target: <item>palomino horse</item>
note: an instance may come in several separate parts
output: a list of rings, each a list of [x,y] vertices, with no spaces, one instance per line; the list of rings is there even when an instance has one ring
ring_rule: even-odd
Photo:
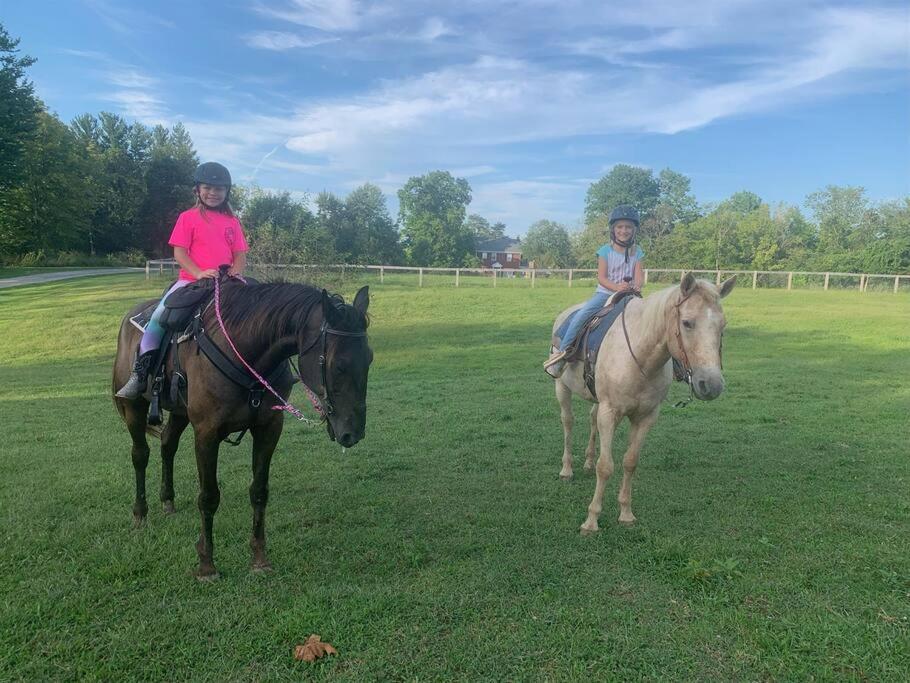
[[[631,483],[645,436],[658,417],[660,405],[667,395],[672,379],[671,357],[680,362],[689,375],[692,391],[698,399],[713,400],[725,389],[721,366],[721,342],[725,321],[720,300],[729,294],[735,284],[735,276],[718,287],[687,272],[679,285],[627,303],[625,319],[614,322],[603,340],[595,367],[596,397],[585,386],[582,362],[569,363],[555,385],[564,431],[564,451],[560,475],[564,480],[572,478],[571,433],[573,422],[572,395],[576,394],[594,403],[591,412],[591,431],[585,455],[585,470],[592,469],[596,434],[600,434],[600,453],[596,465],[596,488],[581,530],[583,534],[597,532],[606,483],[613,472],[612,441],[616,427],[627,416],[630,421],[629,446],[623,458],[623,480],[619,491],[620,523],[630,524],[636,521],[631,509]],[[575,310],[577,306],[560,313],[554,325],[554,335],[565,318]]]
[[[366,339],[368,288],[359,289],[351,306],[319,289],[303,284],[278,283],[242,285],[226,282],[220,287],[222,322],[238,352],[261,376],[268,377],[294,354],[299,356],[300,381],[320,395],[317,405],[324,416],[330,437],[349,448],[364,438],[368,371],[373,356]],[[253,513],[251,545],[253,571],[270,570],[266,553],[265,522],[270,462],[282,431],[284,412],[272,408],[286,401],[295,380],[288,369],[270,381],[283,402],[267,393],[259,400],[250,400],[250,390],[230,380],[202,353],[194,339],[178,345],[179,363],[187,380],[186,398],[177,405],[165,399],[163,405],[171,414],[161,434],[162,476],[160,497],[166,514],[174,512],[173,461],[181,433],[192,422],[200,490],[197,502],[201,515],[201,533],[196,545],[199,561],[196,577],[205,581],[218,577],[213,560],[213,520],[220,501],[217,473],[219,445],[230,433],[247,429],[252,433],[252,482],[249,492]],[[133,506],[134,524],[141,524],[147,516],[145,475],[150,449],[145,436],[149,404],[146,396],[132,401],[113,397],[133,440],[132,457],[136,480],[136,498]],[[121,324],[112,382],[114,392],[128,379],[140,333],[128,319],[153,302],[146,302],[133,308]],[[237,364],[237,357],[222,332],[213,306],[208,307],[201,318],[204,329],[216,346]]]

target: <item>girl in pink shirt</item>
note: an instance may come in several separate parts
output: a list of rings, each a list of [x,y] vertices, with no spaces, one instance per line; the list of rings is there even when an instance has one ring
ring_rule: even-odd
[[[230,265],[229,276],[240,276],[246,264],[247,245],[241,224],[234,215],[229,203],[231,177],[226,167],[213,161],[199,165],[194,174],[195,206],[179,215],[168,244],[174,247],[175,259],[181,267],[178,280],[163,296],[147,325],[140,343],[139,353],[128,381],[116,394],[120,398],[135,399],[145,391],[149,367],[160,345],[164,332],[159,320],[164,310],[164,301],[174,291],[199,279],[218,277],[219,266]]]

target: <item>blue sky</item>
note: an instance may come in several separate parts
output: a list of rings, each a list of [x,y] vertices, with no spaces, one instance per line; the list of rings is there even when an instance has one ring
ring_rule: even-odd
[[[412,176],[441,168],[470,181],[474,198],[469,211],[506,224],[510,235],[522,235],[533,221],[545,218],[578,227],[587,188],[618,162],[689,175],[694,193],[701,202],[718,201],[744,188],[768,201],[801,204],[807,194],[830,184],[863,186],[874,201],[910,196],[910,13],[905,2],[798,2],[774,0],[648,0],[632,3],[561,0],[366,3],[355,0],[223,0],[216,2],[94,0],[0,1],[0,20],[37,63],[28,71],[40,96],[65,122],[84,112],[112,111],[146,124],[187,125],[202,159],[226,163],[238,182],[311,195],[325,189],[343,195],[365,181],[376,183],[386,193],[393,216],[397,211],[396,191]]]

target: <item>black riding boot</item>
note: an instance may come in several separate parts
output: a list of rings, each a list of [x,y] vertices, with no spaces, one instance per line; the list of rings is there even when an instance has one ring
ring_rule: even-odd
[[[137,357],[132,371],[127,382],[116,394],[117,397],[131,400],[136,398],[143,394],[146,389],[148,373],[153,359],[157,352],[157,349],[153,349],[142,354]]]

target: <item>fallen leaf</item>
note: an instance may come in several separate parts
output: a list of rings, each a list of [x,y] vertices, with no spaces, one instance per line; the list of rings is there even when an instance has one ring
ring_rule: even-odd
[[[321,641],[321,636],[317,634],[311,634],[304,644],[298,644],[294,650],[294,660],[312,662],[328,654],[337,655],[337,650],[329,643]]]

